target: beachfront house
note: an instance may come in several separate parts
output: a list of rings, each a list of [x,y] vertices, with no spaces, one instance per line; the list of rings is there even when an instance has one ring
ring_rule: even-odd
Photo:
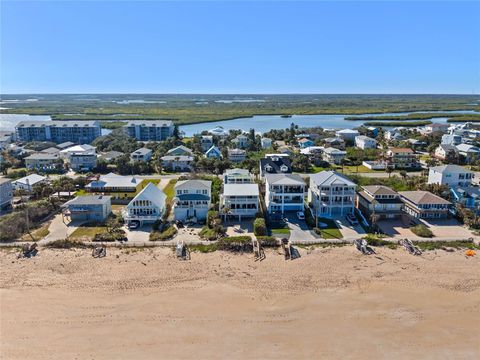
[[[361,190],[356,193],[356,207],[368,218],[372,221],[376,221],[386,219],[399,219],[403,213],[404,204],[397,192],[390,188],[382,185],[372,185],[370,186],[363,186]]]
[[[346,156],[346,151],[337,149],[337,148],[330,147],[324,149],[322,155],[323,160],[329,163],[338,165],[342,163]]]
[[[100,195],[87,195],[83,196],[79,196],[65,203],[63,207],[67,210],[63,213],[73,221],[77,221],[82,222],[86,221],[97,222],[103,222],[107,219],[111,212],[111,200],[110,196]]]
[[[223,187],[223,192],[220,199],[220,211],[225,217],[229,216],[238,217],[239,221],[243,218],[248,218],[255,217],[259,210],[259,189],[258,184],[252,183],[225,183]]]
[[[405,212],[414,218],[444,218],[448,217],[450,207],[453,205],[450,202],[428,191],[404,191],[399,193],[403,202],[405,203]]]
[[[211,189],[212,181],[198,180],[185,180],[179,181],[175,184],[174,191],[173,210],[175,219],[185,222],[191,222],[204,221],[206,217],[211,204]]]
[[[176,156],[166,155],[161,158],[162,162],[162,166],[164,170],[168,171],[187,172],[191,171],[194,158],[193,156],[184,156],[186,155]]]
[[[11,208],[13,200],[13,194],[12,181],[9,179],[4,178],[0,178],[0,209],[3,210],[10,208]]]
[[[242,149],[228,149],[228,158],[231,162],[238,163],[244,161],[246,158],[246,151]]]
[[[122,213],[123,218],[127,224],[137,223],[141,226],[148,223],[153,223],[156,221],[161,219],[166,209],[166,196],[163,191],[158,188],[157,186],[150,182],[133,198],[123,210]]]
[[[360,135],[355,137],[355,146],[361,149],[375,149],[377,145],[376,140],[372,138],[362,135]]]
[[[23,177],[12,182],[12,186],[14,190],[22,190],[28,192],[32,192],[34,186],[39,186],[48,184],[49,181],[47,177],[36,174],[30,174],[29,176]]]
[[[265,195],[265,204],[269,214],[278,213],[284,214],[285,212],[294,211],[304,211],[305,185],[305,181],[297,174],[267,173],[265,176],[265,186],[266,190]]]
[[[310,185],[308,195],[308,202],[311,203],[316,218],[321,217],[343,216],[349,213],[353,213],[355,204],[355,191],[357,185],[345,176],[334,171],[324,171],[310,176]]]
[[[213,146],[205,152],[205,157],[207,158],[214,159],[218,159],[222,158],[222,154],[220,149],[216,146]]]
[[[428,178],[428,184],[433,184],[446,185],[450,187],[466,187],[470,186],[474,177],[474,173],[461,166],[451,164],[445,165],[433,167],[430,168]]]

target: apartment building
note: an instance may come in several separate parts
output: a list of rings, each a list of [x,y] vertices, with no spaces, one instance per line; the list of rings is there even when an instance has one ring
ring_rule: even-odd
[[[64,142],[83,143],[90,143],[98,137],[101,136],[101,129],[99,121],[22,121],[16,125],[16,139],[23,142],[42,141],[51,141],[59,144]]]
[[[163,141],[172,136],[173,134],[174,126],[172,121],[162,120],[150,121],[152,120],[132,120],[127,123],[123,128],[125,132],[128,136],[132,137],[139,141]]]

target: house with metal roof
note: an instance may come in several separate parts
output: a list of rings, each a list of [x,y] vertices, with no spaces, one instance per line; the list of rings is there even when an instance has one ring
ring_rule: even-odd
[[[188,156],[182,155],[178,156],[166,155],[161,158],[162,162],[162,166],[165,170],[170,171],[175,171],[188,172],[192,170],[192,164],[194,160],[194,156]]]
[[[310,176],[310,183],[308,195],[308,202],[312,204],[313,209],[317,217],[331,217],[337,215],[345,215],[354,211],[355,201],[355,192],[357,185],[345,176],[334,171],[324,171]]]
[[[253,183],[253,177],[251,173],[246,169],[242,169],[236,168],[234,169],[226,169],[223,175],[224,179],[224,184],[248,184]]]
[[[140,226],[149,223],[153,223],[161,218],[165,211],[166,207],[166,194],[150,181],[128,204],[122,211],[122,215],[127,224],[138,222]]]
[[[44,176],[36,174],[31,174],[27,176],[13,181],[12,182],[12,186],[14,190],[23,190],[28,192],[32,191],[34,186],[36,185],[47,184],[48,182],[48,178]]]
[[[428,191],[404,191],[399,193],[403,202],[405,203],[405,212],[415,218],[443,218],[448,217],[452,203]]]
[[[34,153],[25,158],[24,158],[26,169],[35,169],[41,171],[47,171],[59,169],[63,167],[63,161],[58,154],[43,153],[37,152],[39,153]]]
[[[106,195],[112,196],[112,202],[121,203],[127,203],[141,190],[147,185],[147,181],[133,177],[135,176],[124,176],[112,173],[99,176],[98,179],[93,181],[85,186],[85,188],[88,192]]]
[[[181,145],[167,151],[167,155],[177,156],[182,155],[189,156],[193,156],[193,151],[187,147],[183,145]]]
[[[428,184],[433,184],[446,185],[450,187],[467,187],[471,185],[474,177],[474,172],[469,170],[464,167],[452,164],[438,166],[429,168]]]
[[[269,214],[278,213],[282,214],[289,211],[303,211],[304,209],[305,189],[306,185],[302,177],[297,174],[283,174],[267,173],[265,176],[266,189],[265,194],[265,204]]]
[[[476,146],[464,143],[463,143],[456,146],[457,149],[459,154],[467,164],[479,158],[480,156],[480,148],[476,147]]]
[[[74,171],[89,171],[96,167],[97,161],[97,156],[96,152],[95,147],[87,144],[83,144],[81,145],[77,145],[64,149],[60,151],[60,156],[64,157],[67,161],[70,168]]]
[[[173,209],[175,220],[196,222],[205,220],[211,204],[211,190],[212,182],[205,180],[195,180],[188,180],[178,181],[175,185],[174,190]]]
[[[144,147],[145,148],[142,148],[138,149],[130,154],[130,157],[133,162],[140,161],[147,162],[151,160],[152,156],[152,150]]]
[[[329,163],[336,164],[341,164],[343,160],[346,156],[346,151],[331,147],[324,149],[322,155],[322,159],[327,162]]]
[[[110,196],[98,195],[86,195],[84,196],[79,196],[65,203],[63,207],[67,210],[63,213],[72,220],[70,221],[88,221],[103,222],[107,219],[111,212],[111,200]]]
[[[239,220],[250,217],[255,217],[259,210],[259,189],[258,184],[252,183],[226,183],[223,187],[223,192],[220,199],[220,210],[223,215],[227,217],[229,216],[238,217]]]

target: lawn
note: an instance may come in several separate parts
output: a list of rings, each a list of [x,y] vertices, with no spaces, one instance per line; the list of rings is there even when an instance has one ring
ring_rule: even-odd
[[[82,189],[80,190],[79,190],[75,192],[75,196],[84,196],[88,194],[86,190]]]
[[[121,212],[125,207],[126,205],[113,204],[111,207],[112,207],[112,212],[115,213],[121,213]]]
[[[274,236],[289,236],[290,234],[290,229],[287,227],[274,227],[270,228],[273,237]]]
[[[317,218],[320,226],[320,222],[326,224],[326,227],[321,227],[319,226],[321,237],[325,239],[339,239],[343,237],[339,229],[336,224],[332,219],[322,218]]]
[[[173,200],[174,194],[174,187],[177,181],[176,179],[172,179],[163,190],[167,197],[167,201],[166,199],[167,204],[171,204]]]
[[[106,233],[107,232],[107,228],[103,226],[80,226],[68,237],[71,239],[80,239],[87,238],[92,241],[96,234],[102,233]]]
[[[49,225],[51,224],[46,224],[38,228],[31,231],[31,235],[27,233],[22,236],[20,240],[23,241],[37,241],[42,239],[48,235],[49,233]]]

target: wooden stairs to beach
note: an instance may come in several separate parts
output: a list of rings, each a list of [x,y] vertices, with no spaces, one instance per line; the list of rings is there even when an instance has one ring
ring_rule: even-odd
[[[412,241],[408,239],[403,239],[399,241],[400,245],[402,245],[410,254],[418,256],[422,254],[422,252],[418,247],[414,245]]]
[[[285,258],[285,260],[292,260],[292,250],[291,243],[285,238],[281,240],[281,245]]]
[[[258,239],[254,238],[252,238],[252,244],[254,256],[255,261],[260,261],[264,259],[265,259],[265,254],[263,250],[260,246]]]

